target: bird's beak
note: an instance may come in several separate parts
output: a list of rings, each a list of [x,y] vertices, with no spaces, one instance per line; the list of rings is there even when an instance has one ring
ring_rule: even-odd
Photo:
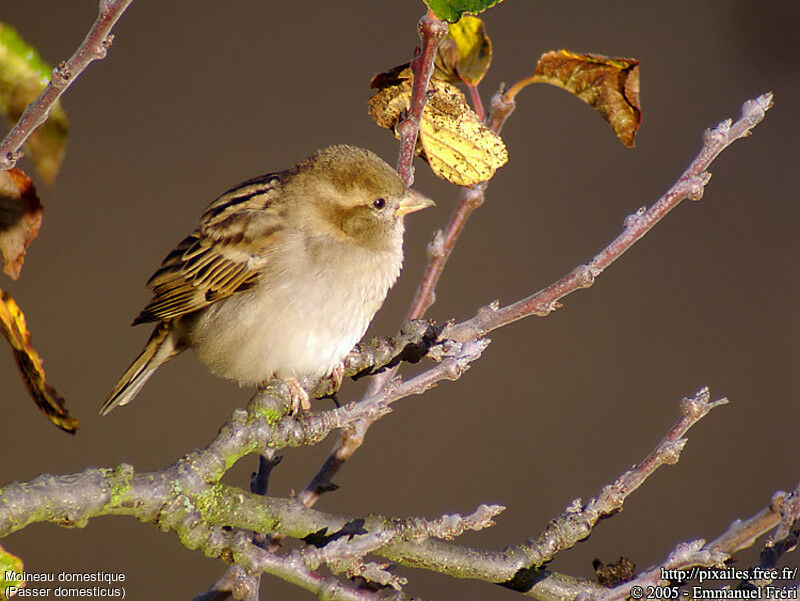
[[[436,205],[431,199],[416,191],[411,189],[407,189],[400,201],[396,214],[398,217],[430,207]]]

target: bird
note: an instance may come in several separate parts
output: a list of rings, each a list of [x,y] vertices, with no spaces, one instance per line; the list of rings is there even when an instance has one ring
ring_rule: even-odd
[[[332,374],[341,380],[343,360],[361,338],[400,273],[403,260],[404,215],[432,206],[434,201],[405,185],[398,172],[371,151],[354,146],[335,145],[320,150],[292,168],[247,180],[212,201],[200,218],[198,226],[169,253],[147,283],[153,297],[131,324],[156,323],[146,345],[119,380],[100,409],[101,416],[133,400],[156,369],[189,348],[212,373],[244,385],[263,385],[277,377],[289,386],[293,414],[311,408],[304,384]]]

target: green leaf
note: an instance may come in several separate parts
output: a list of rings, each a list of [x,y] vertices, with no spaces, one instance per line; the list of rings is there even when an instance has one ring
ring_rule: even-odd
[[[455,24],[465,13],[473,14],[477,14],[484,11],[503,0],[423,0],[428,7],[438,18]]]
[[[21,559],[6,551],[0,545],[0,599],[7,599],[6,589],[11,586],[14,587],[20,587],[25,586],[18,580],[7,579],[6,575],[11,573],[20,574],[24,571],[23,563]]]
[[[48,83],[52,69],[39,55],[37,51],[21,37],[14,28],[4,23],[0,23],[0,109],[12,123],[18,120],[29,103],[36,99]],[[52,183],[63,159],[67,132],[67,116],[60,103],[56,102],[51,111],[47,121],[34,131],[28,139],[26,147],[39,173],[48,184]]]

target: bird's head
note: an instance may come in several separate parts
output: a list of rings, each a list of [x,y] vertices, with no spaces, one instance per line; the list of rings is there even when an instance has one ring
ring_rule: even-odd
[[[316,231],[337,237],[342,237],[365,247],[381,248],[396,243],[403,233],[403,216],[433,205],[433,201],[404,185],[398,173],[384,161],[371,151],[346,145],[338,145],[325,148],[299,164],[284,188],[305,205],[304,216]]]

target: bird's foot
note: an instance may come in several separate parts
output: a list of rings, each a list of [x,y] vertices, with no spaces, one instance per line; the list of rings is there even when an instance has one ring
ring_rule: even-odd
[[[310,411],[311,407],[309,395],[297,379],[288,378],[284,380],[290,390],[291,408],[291,415],[294,416],[301,410],[305,412]]]
[[[334,393],[339,390],[342,384],[348,362],[350,362],[358,358],[361,354],[355,349],[349,352],[337,365],[332,372],[330,376],[332,380]]]

